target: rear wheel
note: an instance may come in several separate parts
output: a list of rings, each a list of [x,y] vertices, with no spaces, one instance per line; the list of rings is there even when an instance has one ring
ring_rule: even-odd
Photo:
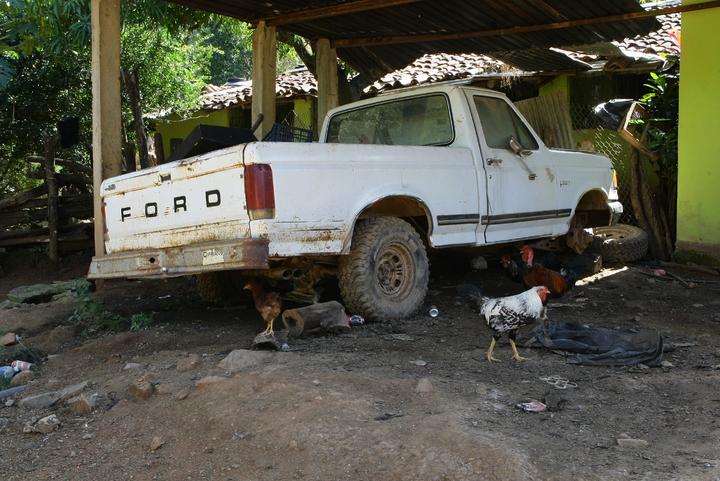
[[[411,225],[401,219],[390,217],[375,217],[358,222],[355,230],[350,254],[341,259],[338,274],[341,293],[349,313],[359,314],[373,321],[402,319],[409,316],[421,306],[427,292],[429,277],[429,263],[424,245],[420,236]]]
[[[204,303],[218,305],[220,304],[244,302],[249,298],[249,292],[243,290],[243,277],[241,271],[216,271],[195,275],[197,292],[200,298]]]

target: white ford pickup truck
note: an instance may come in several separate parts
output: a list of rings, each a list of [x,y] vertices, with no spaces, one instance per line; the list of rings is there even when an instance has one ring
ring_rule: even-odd
[[[421,305],[428,287],[429,265],[426,248],[480,246],[565,236],[571,228],[613,225],[621,213],[611,162],[603,156],[547,148],[510,101],[501,93],[460,84],[443,84],[394,92],[329,111],[317,143],[252,142],[109,179],[102,184],[107,256],[93,258],[89,278],[157,278],[243,270],[243,274],[289,279],[307,287],[327,272],[336,274],[347,309],[371,319],[398,319],[409,315]]]

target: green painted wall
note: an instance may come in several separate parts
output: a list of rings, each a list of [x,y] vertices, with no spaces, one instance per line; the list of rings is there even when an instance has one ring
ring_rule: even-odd
[[[156,130],[162,135],[164,152],[167,159],[172,152],[171,145],[171,139],[177,139],[184,140],[194,128],[201,124],[221,126],[229,126],[230,120],[230,110],[226,109],[221,111],[207,112],[202,111],[195,113],[192,117],[184,119],[174,114],[163,120],[158,120]]]
[[[679,164],[678,197],[678,255],[697,258],[703,253],[707,262],[710,256],[720,263],[720,203],[717,198],[720,187],[720,151],[717,140],[720,128],[720,37],[717,30],[720,25],[720,8],[683,13],[680,99]],[[683,4],[700,3],[700,0],[685,0]]]

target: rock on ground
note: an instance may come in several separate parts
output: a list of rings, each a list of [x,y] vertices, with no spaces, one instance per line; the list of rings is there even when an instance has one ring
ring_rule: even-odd
[[[20,407],[31,410],[40,409],[46,409],[57,403],[61,398],[61,393],[57,391],[53,391],[26,397],[20,400],[18,404]]]
[[[35,433],[48,434],[59,429],[61,424],[59,418],[54,414],[52,414],[39,420],[33,425],[27,424],[23,430],[26,433]]]
[[[5,346],[10,346],[16,344],[17,340],[17,336],[14,332],[10,332],[0,337],[0,345]]]
[[[185,372],[193,370],[197,368],[201,365],[201,357],[198,355],[193,353],[182,359],[177,362],[176,369],[179,372]]]
[[[273,353],[265,351],[255,351],[240,349],[232,352],[219,363],[218,366],[223,369],[232,373],[255,367],[270,361],[273,357]]]
[[[165,444],[165,441],[159,436],[154,436],[151,441],[149,447],[151,452],[157,451],[159,449]]]
[[[625,449],[644,449],[649,446],[649,442],[645,440],[641,439],[625,438],[618,438],[617,441],[618,446]]]
[[[15,374],[10,383],[11,387],[24,385],[31,381],[34,377],[34,373],[31,371],[22,371]]]
[[[154,386],[149,381],[145,380],[138,380],[131,384],[128,388],[128,392],[133,399],[138,400],[145,400],[149,398],[153,395],[154,391]]]
[[[8,292],[7,299],[12,302],[32,304],[48,302],[52,300],[53,296],[76,289],[84,285],[90,285],[86,279],[76,279],[76,280],[64,282],[58,282],[50,284],[41,284],[17,287]]]
[[[60,401],[64,401],[69,399],[75,397],[81,393],[89,384],[87,381],[83,381],[83,382],[72,385],[65,388],[60,391]]]
[[[69,399],[66,403],[74,413],[82,415],[89,414],[96,408],[98,396],[95,392],[94,394],[82,394],[73,398]]]

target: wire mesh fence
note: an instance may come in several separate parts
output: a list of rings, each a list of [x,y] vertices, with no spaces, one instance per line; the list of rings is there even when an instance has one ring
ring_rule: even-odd
[[[629,174],[631,150],[630,145],[621,137],[617,131],[605,128],[602,124],[600,118],[593,113],[594,106],[586,105],[574,105],[570,107],[570,111],[576,144],[576,149],[583,151],[599,153],[608,157],[617,173],[619,196],[624,208],[624,212],[620,220],[621,223],[637,225],[630,198],[631,184],[631,179]]]

